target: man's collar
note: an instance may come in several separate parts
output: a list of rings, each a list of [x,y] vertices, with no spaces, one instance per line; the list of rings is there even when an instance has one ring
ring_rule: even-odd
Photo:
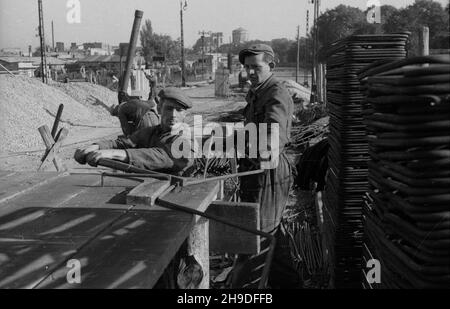
[[[271,74],[266,80],[255,87],[254,88],[250,88],[250,91],[255,95],[257,95],[262,91],[268,86],[272,84],[274,79],[274,75],[272,72]]]

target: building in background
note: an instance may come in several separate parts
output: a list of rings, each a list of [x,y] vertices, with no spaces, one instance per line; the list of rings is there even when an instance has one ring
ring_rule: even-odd
[[[64,43],[62,42],[56,42],[56,52],[64,52],[65,48]]]
[[[22,56],[22,52],[20,48],[4,48],[0,50],[0,55],[3,56]]]
[[[249,34],[247,30],[241,27],[232,31],[232,43],[235,44],[239,44],[247,42],[249,39]]]
[[[213,47],[212,50],[217,51],[218,48],[223,45],[223,33],[221,32],[215,32],[217,33],[212,33],[210,37],[210,43],[212,46]]]

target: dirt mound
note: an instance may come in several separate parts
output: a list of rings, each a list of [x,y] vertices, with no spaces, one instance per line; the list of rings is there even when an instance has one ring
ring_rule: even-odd
[[[80,102],[55,85],[51,86],[43,84],[40,80],[23,76],[0,75],[0,92],[2,96],[0,100],[0,138],[1,142],[0,152],[15,152],[43,148],[43,144],[37,128],[45,124],[51,128],[59,105],[64,103],[64,109],[61,126],[69,127],[69,132],[81,127],[113,127],[120,126],[117,119],[107,115],[106,109],[99,103],[93,108],[82,99],[90,96],[80,87],[70,88],[70,91],[80,97]],[[110,100],[100,96],[99,90],[97,100],[102,102]]]
[[[55,83],[51,84],[51,86],[62,91],[75,100],[80,103],[89,108],[93,112],[95,113],[97,118],[103,120],[109,121],[111,118],[109,110],[111,106],[117,104],[117,93],[114,92],[105,87],[98,85],[93,84],[86,82],[80,82],[78,83]]]

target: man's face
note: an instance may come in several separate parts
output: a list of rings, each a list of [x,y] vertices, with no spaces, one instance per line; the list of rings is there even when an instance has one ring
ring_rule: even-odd
[[[258,54],[256,55],[252,55],[246,56],[244,62],[244,66],[248,75],[250,81],[253,87],[254,87],[265,81],[270,75],[271,69],[268,63],[263,60],[264,54]]]
[[[169,99],[164,99],[160,101],[162,105],[161,110],[161,124],[164,129],[170,130],[177,126],[177,124],[183,123],[186,115],[186,110],[181,106],[175,102]]]

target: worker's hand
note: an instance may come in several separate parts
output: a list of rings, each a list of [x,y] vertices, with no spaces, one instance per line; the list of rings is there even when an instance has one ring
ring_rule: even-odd
[[[98,165],[98,161],[101,159],[111,159],[119,161],[126,162],[128,161],[128,156],[126,152],[127,151],[121,150],[111,149],[108,149],[104,150],[98,150],[90,152],[86,157],[86,160],[89,165],[94,166],[94,167]]]
[[[98,145],[90,145],[83,148],[80,148],[75,151],[74,158],[79,164],[86,164],[86,156],[91,152],[96,151],[100,148],[99,147]]]

